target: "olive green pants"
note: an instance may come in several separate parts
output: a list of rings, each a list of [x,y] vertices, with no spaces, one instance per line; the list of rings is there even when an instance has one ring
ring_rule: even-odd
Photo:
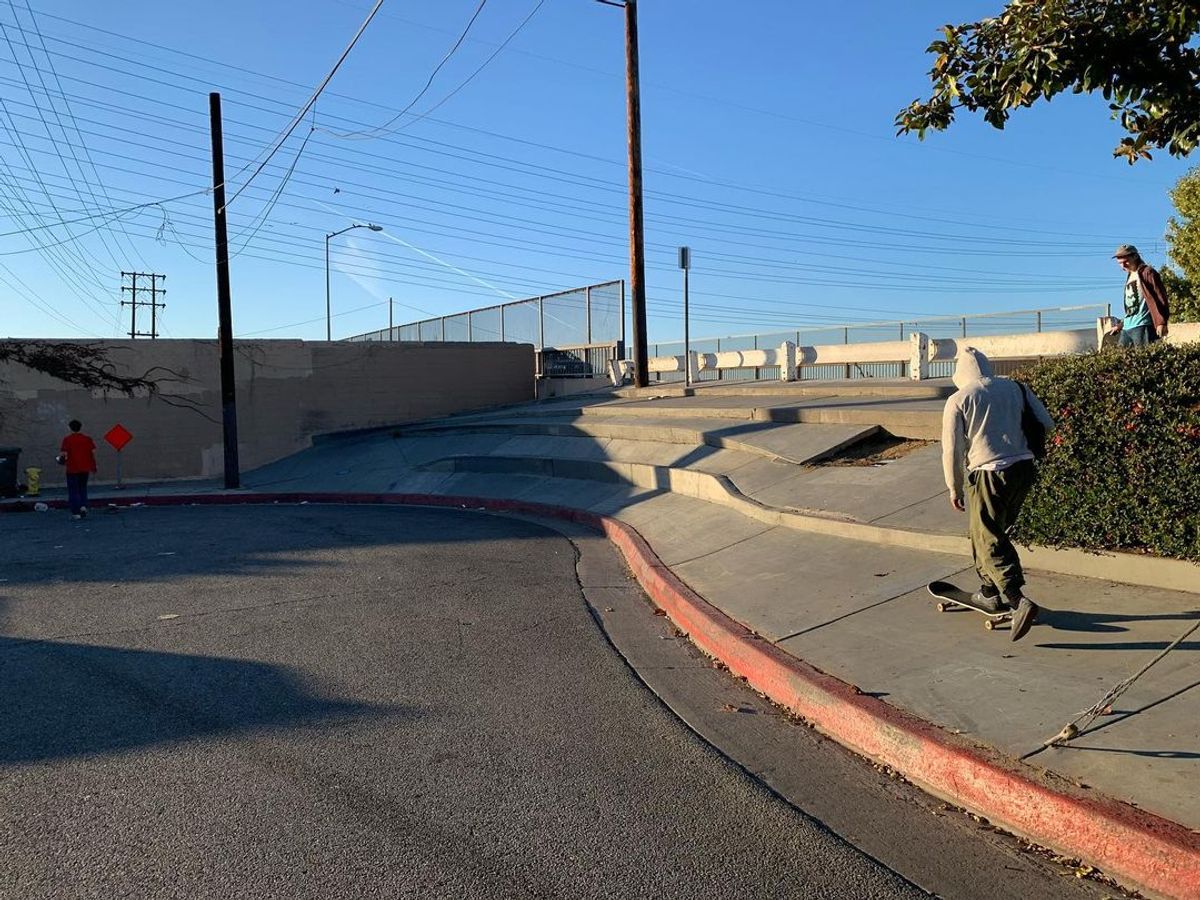
[[[1032,460],[1025,460],[999,471],[980,470],[968,473],[966,490],[970,537],[974,564],[981,583],[994,585],[1008,600],[1020,599],[1024,578],[1018,552],[1006,532],[1015,522],[1034,481],[1035,469]]]

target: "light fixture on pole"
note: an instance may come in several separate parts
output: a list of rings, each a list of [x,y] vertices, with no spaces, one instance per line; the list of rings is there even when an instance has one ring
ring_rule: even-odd
[[[375,232],[383,231],[383,227],[372,223],[356,223],[341,230],[326,234],[325,239],[326,296],[327,341],[331,341],[330,269],[329,244],[330,239],[344,233],[357,228],[367,228]]]

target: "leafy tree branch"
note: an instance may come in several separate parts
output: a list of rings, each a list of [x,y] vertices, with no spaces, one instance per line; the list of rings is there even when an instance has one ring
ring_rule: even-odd
[[[1067,91],[1078,93],[1100,92],[1110,103],[1112,115],[1128,133],[1113,152],[1131,163],[1151,156],[1150,149],[1165,148],[1174,156],[1186,156],[1197,146],[1200,136],[1200,5],[1193,0],[1012,0],[997,16],[966,24],[944,26],[943,35],[926,49],[936,57],[929,74],[933,89],[929,99],[914,101],[895,117],[899,135],[914,132],[923,140],[928,130],[947,130],[960,110],[981,113],[986,122],[1002,130],[1012,112]]]

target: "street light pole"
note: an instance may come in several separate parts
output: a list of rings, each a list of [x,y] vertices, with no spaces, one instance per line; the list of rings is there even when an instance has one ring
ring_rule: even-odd
[[[326,313],[327,333],[326,340],[331,342],[331,302],[330,279],[330,264],[329,243],[332,238],[356,228],[367,228],[375,232],[379,232],[383,230],[381,226],[371,223],[356,223],[341,230],[326,234],[325,241],[326,302]]]

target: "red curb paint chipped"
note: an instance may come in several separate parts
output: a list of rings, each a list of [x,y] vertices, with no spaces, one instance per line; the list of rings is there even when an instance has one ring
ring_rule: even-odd
[[[1154,894],[1184,900],[1200,900],[1200,835],[1181,825],[1104,796],[1081,790],[1056,775],[1040,773],[868,695],[773,646],[718,610],[681,582],[633,528],[611,517],[580,510],[509,499],[414,494],[319,493],[296,492],[283,494],[125,496],[123,506],[135,502],[150,506],[310,503],[414,505],[521,513],[576,522],[604,533],[620,550],[645,591],[698,646],[774,701],[799,714],[828,736],[863,755],[887,765],[926,790],[1033,841],[1087,861],[1115,877]],[[51,507],[62,508],[63,501],[50,501]]]

